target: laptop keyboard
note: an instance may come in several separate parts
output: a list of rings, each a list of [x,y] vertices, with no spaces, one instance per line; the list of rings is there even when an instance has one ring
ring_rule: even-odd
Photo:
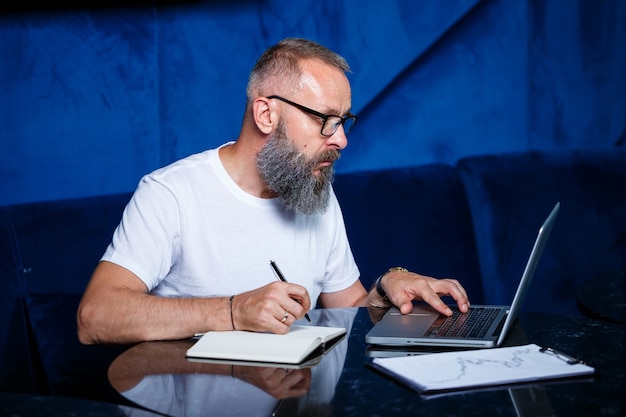
[[[467,314],[463,314],[457,309],[453,309],[453,315],[449,317],[441,316],[436,320],[426,332],[424,336],[475,338],[483,338],[498,314],[500,310],[499,308],[479,307],[471,308]]]

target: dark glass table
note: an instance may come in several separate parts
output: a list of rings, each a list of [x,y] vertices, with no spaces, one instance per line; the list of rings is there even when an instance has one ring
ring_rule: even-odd
[[[353,309],[313,310],[311,314],[314,324],[338,325],[347,327],[349,336],[330,351],[316,367],[299,369],[290,369],[192,362],[184,358],[185,351],[194,342],[190,340],[141,343],[124,352],[109,366],[109,379],[113,387],[126,399],[142,407],[172,416],[214,415],[283,416],[425,416],[461,415],[466,416],[620,416],[624,414],[624,326],[585,317],[568,317],[539,313],[523,312],[504,344],[511,345],[530,343],[551,347],[577,357],[597,369],[593,378],[569,380],[520,387],[500,386],[489,390],[462,392],[435,398],[426,397],[373,370],[368,364],[374,354],[365,343],[364,336],[372,325],[372,312],[365,308]]]
[[[580,311],[587,316],[598,319],[622,324],[626,324],[626,294],[624,290],[626,278],[626,271],[622,271],[612,274],[604,274],[584,282],[578,290],[577,299],[577,303]]]
[[[0,416],[23,417],[68,417],[72,416],[91,417],[122,417],[131,415],[135,417],[158,417],[160,414],[145,410],[128,406],[77,398],[47,395],[43,395],[24,393],[6,393],[2,392],[0,395]]]

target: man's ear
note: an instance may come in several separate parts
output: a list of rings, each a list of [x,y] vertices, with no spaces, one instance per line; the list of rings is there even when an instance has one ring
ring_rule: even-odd
[[[266,135],[272,132],[278,120],[279,115],[274,111],[270,101],[264,97],[259,97],[252,102],[252,113],[253,119],[259,130]]]

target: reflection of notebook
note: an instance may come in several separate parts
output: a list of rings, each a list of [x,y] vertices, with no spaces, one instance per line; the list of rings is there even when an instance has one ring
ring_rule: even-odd
[[[476,305],[471,307],[469,313],[463,314],[459,313],[458,308],[451,306],[455,313],[456,323],[451,323],[454,319],[441,315],[429,306],[422,304],[414,305],[413,312],[403,316],[396,307],[392,307],[384,316],[368,333],[365,338],[366,343],[377,345],[398,346],[414,346],[493,347],[500,346],[518,314],[528,290],[537,265],[556,218],[560,206],[557,202],[553,209],[544,222],[540,229],[518,287],[511,306]]]

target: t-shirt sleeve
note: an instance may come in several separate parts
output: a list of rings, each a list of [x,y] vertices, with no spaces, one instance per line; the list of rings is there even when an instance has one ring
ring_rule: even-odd
[[[129,270],[139,277],[146,285],[149,291],[155,288],[167,274],[171,268],[180,235],[180,221],[179,208],[176,200],[168,188],[151,177],[146,175],[140,182],[130,201],[125,209],[120,223],[114,232],[112,240],[102,259],[119,265]]]

